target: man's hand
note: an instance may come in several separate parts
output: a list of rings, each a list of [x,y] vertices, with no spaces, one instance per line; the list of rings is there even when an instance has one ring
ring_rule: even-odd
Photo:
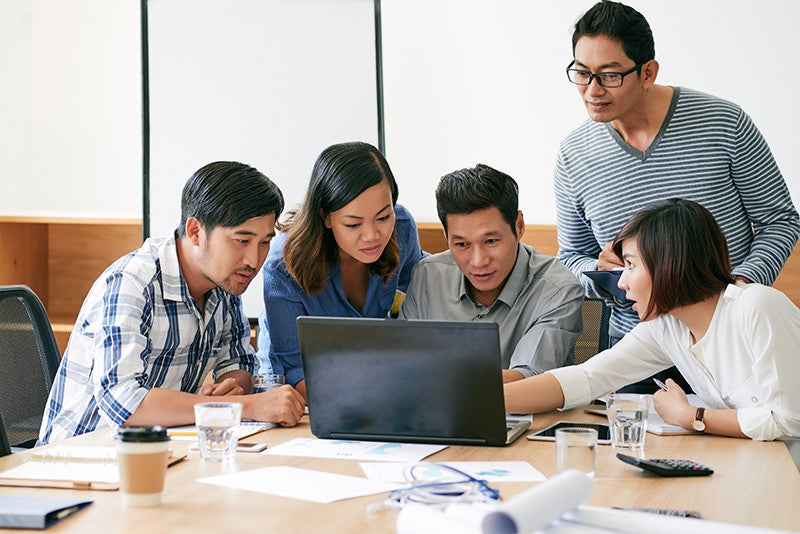
[[[305,400],[299,392],[289,385],[284,385],[270,390],[266,392],[247,396],[248,400],[248,412],[246,417],[253,420],[277,423],[283,426],[295,426],[303,415],[305,404]]]
[[[665,422],[685,428],[691,429],[691,424],[694,419],[696,408],[690,405],[686,395],[680,386],[670,378],[666,382],[667,390],[660,390],[655,393],[653,397],[654,406],[657,412]]]
[[[240,384],[233,378],[228,377],[217,383],[207,384],[200,389],[199,394],[205,396],[217,396],[242,395],[245,393]]]
[[[612,243],[607,243],[599,254],[598,259],[597,270],[611,270],[620,268],[624,266],[623,262],[617,257],[612,248]]]

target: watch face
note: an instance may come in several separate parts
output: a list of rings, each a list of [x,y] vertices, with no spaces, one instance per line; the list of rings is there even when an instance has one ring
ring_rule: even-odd
[[[701,420],[694,420],[692,424],[693,429],[699,432],[700,432],[704,431],[706,426],[704,422]]]

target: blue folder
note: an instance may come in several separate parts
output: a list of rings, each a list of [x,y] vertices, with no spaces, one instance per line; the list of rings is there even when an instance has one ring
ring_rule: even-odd
[[[44,529],[88,506],[94,501],[81,499],[47,498],[8,496],[0,496],[0,528]]]

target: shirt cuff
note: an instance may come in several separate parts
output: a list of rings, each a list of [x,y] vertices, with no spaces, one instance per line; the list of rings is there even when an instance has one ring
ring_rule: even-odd
[[[123,383],[119,383],[110,389],[104,391],[99,395],[95,396],[101,417],[113,428],[122,426],[138,408],[141,403],[150,390],[150,386],[140,386],[135,380]]]
[[[524,378],[528,378],[534,376],[538,374],[532,367],[524,365],[516,366],[509,369],[510,370],[516,371],[522,374]]]
[[[766,408],[760,407],[754,407],[750,408],[740,408],[736,410],[738,422],[743,433],[754,440],[763,441],[771,441],[785,436],[774,420],[774,416],[772,411]]]
[[[301,366],[297,368],[286,370],[285,374],[286,382],[294,388],[299,382],[304,380],[304,372]]]
[[[767,285],[771,285],[774,280],[769,280],[769,277],[764,275],[764,273],[755,268],[742,265],[733,270],[733,277],[740,276],[746,278],[752,282]]]
[[[231,371],[244,370],[252,374],[256,374],[259,367],[258,361],[254,354],[250,354],[241,359],[231,359],[220,363],[213,370],[213,376],[215,381],[221,376]]]
[[[564,407],[560,410],[567,410],[588,404],[592,399],[591,390],[588,379],[583,371],[577,366],[569,366],[546,371],[555,377],[560,384],[565,400]]]

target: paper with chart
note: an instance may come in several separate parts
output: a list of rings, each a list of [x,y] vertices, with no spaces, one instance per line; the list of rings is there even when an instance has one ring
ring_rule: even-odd
[[[298,438],[268,449],[260,454],[345,459],[370,461],[415,463],[430,455],[446,448],[446,445],[438,445],[403,443],[372,442],[328,439],[304,438]]]
[[[485,480],[489,482],[528,482],[543,481],[547,478],[526,461],[485,461],[483,462],[440,462],[447,466],[452,467],[477,479]],[[392,463],[388,462],[372,463],[362,462],[360,465],[368,479],[402,483],[406,482],[405,470],[415,464],[411,463]],[[438,467],[437,463],[431,462],[423,462],[415,467],[414,474],[417,479],[434,479],[444,477],[449,478],[453,476],[452,472]]]
[[[371,480],[363,478],[285,466],[271,467],[216,476],[199,479],[198,482],[232,488],[322,503],[328,503],[340,500],[386,492],[398,488],[399,484]]]

